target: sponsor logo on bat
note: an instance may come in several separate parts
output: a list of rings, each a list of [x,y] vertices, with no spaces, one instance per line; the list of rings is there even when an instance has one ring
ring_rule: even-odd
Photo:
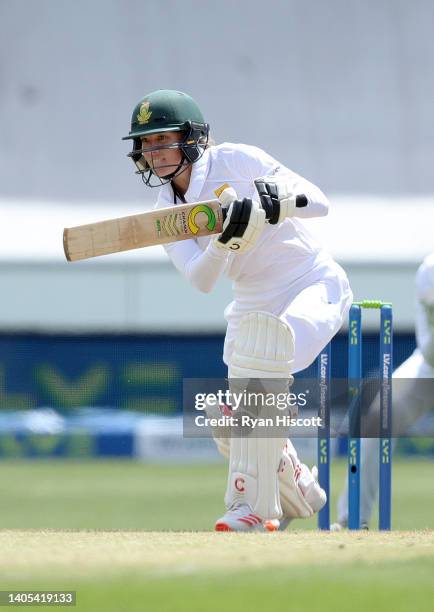
[[[216,226],[216,217],[214,211],[208,206],[203,204],[194,207],[190,212],[188,216],[188,226],[192,234],[197,234],[201,228],[197,223],[196,220],[197,215],[204,213],[207,218],[206,228],[210,231],[214,230]]]
[[[178,219],[179,215],[176,213],[173,214],[170,214],[165,217],[161,219],[161,227],[164,232],[167,236],[177,236],[182,232],[178,226]]]

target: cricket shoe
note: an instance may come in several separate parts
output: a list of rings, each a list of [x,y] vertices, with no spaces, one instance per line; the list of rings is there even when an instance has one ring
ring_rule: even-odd
[[[237,504],[229,508],[223,517],[218,520],[215,525],[215,531],[223,532],[265,532],[278,531],[280,523],[277,519],[263,520],[251,510],[250,506],[246,504]]]
[[[330,531],[333,532],[337,532],[341,531],[347,527],[347,525],[345,525],[339,522],[335,522],[330,525]]]
[[[348,525],[347,521],[342,521],[340,522],[336,522],[331,524],[330,527],[330,531],[335,532],[341,531],[345,529],[348,529]],[[360,526],[360,530],[363,530],[368,531],[369,529],[369,524],[365,522],[361,522]]]
[[[288,516],[283,516],[281,520],[280,518],[280,522],[278,530],[281,531],[285,531],[289,525],[292,521],[292,518],[286,517]]]
[[[323,508],[327,501],[327,496],[325,492],[321,487],[319,483],[318,470],[316,465],[312,467],[311,473],[314,480],[308,484],[305,488],[300,482],[300,487],[302,488],[303,494],[306,500],[309,504],[314,512],[315,513],[319,512]],[[307,466],[303,466],[307,469],[308,470]]]
[[[299,491],[295,490],[298,495],[298,505],[297,502],[297,497],[294,497],[294,492],[290,492],[291,497],[288,497],[288,490],[284,483],[280,482],[281,490],[285,487],[286,491],[286,503],[282,504],[284,512],[283,516],[280,521],[279,531],[285,530],[294,518],[305,518],[319,511],[325,505],[327,498],[325,491],[320,486],[318,480],[318,470],[315,465],[311,470],[305,465],[298,462],[295,467],[294,472],[294,480]],[[303,502],[305,506],[303,509]]]

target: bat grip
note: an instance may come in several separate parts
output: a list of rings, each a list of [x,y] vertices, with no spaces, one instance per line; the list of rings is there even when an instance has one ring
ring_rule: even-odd
[[[307,206],[308,202],[307,197],[304,195],[297,195],[296,198],[296,207],[298,208],[302,208]],[[222,208],[223,221],[225,221],[227,214],[227,212],[228,208]],[[271,211],[270,210],[266,211],[266,218],[268,221],[271,215]]]
[[[296,198],[296,207],[298,208],[302,208],[307,206],[308,204],[308,200],[306,196],[304,195],[297,195]]]

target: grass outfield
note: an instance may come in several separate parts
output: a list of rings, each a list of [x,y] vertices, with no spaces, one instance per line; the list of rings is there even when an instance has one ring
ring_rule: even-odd
[[[69,589],[77,591],[77,610],[93,612],[176,611],[260,611],[276,605],[281,609],[319,611],[349,609],[353,612],[375,610],[431,610],[434,599],[434,467],[431,461],[396,461],[393,467],[393,533],[363,532],[320,533],[311,531],[316,521],[298,521],[288,532],[269,534],[218,534],[210,532],[215,518],[222,512],[222,497],[226,475],[224,466],[152,466],[126,462],[24,462],[3,462],[0,490],[0,589]],[[333,496],[344,478],[345,463],[339,462],[333,466]]]
[[[215,465],[145,465],[137,462],[123,461],[99,462],[21,461],[1,463],[0,496],[0,524],[3,529],[78,529],[172,531],[201,531],[212,530],[215,519],[224,512],[223,498],[226,482],[226,469],[223,463]],[[394,529],[403,530],[434,528],[434,464],[432,460],[398,460],[393,462],[393,491],[392,508]],[[334,511],[336,497],[344,481],[346,470],[345,461],[338,461],[332,467],[332,507]],[[296,529],[316,529],[316,519],[294,522]],[[375,527],[377,520],[376,515],[371,526]]]

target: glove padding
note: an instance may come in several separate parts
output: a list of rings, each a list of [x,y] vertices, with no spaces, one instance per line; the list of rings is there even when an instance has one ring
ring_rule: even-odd
[[[288,183],[288,178],[283,176],[266,176],[254,181],[259,195],[261,204],[266,213],[266,217],[271,225],[280,223],[286,218],[294,216],[294,213],[297,206],[297,196],[292,192]]]
[[[265,223],[265,211],[260,207],[259,203],[245,197],[243,200],[236,200],[231,203],[227,211],[225,220],[223,226],[223,231],[218,237],[216,241],[217,246],[239,253],[244,253],[254,246],[264,227]]]

